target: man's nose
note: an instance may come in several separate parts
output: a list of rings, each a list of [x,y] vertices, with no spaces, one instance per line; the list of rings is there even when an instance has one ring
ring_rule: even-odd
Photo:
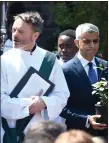
[[[64,52],[68,51],[67,50],[66,46],[64,46],[62,50]]]
[[[19,34],[17,30],[15,31],[11,34],[15,37],[17,37]]]
[[[95,45],[93,41],[91,41],[89,45],[92,49]]]

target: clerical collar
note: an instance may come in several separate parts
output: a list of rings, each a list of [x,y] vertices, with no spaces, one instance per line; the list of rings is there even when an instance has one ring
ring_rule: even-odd
[[[33,45],[35,46],[31,49],[33,50],[30,50],[30,54],[31,56],[33,52],[36,48],[36,45]]]

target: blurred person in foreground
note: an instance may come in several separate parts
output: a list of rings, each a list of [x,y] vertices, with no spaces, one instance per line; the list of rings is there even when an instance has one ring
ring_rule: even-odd
[[[67,131],[63,133],[58,136],[54,143],[106,143],[105,140],[101,139],[103,138],[98,137],[94,137],[86,132],[81,130],[69,130],[71,131]]]
[[[66,126],[63,124],[56,123],[52,121],[40,121],[36,123],[31,126],[28,131],[25,137],[25,143],[27,143],[29,139],[30,140],[35,140],[36,138],[36,142],[43,140],[42,138],[38,138],[40,136],[48,137],[48,138],[52,140],[52,142],[54,142],[58,136],[62,133],[66,131]],[[37,136],[37,139],[36,137]]]
[[[69,130],[71,131],[67,131],[59,135],[56,140],[55,143],[94,143],[92,139],[92,136],[89,134],[81,130]]]
[[[23,143],[54,143],[54,140],[50,137],[48,135],[42,134],[36,134],[36,135],[32,137],[26,138],[25,139]]]

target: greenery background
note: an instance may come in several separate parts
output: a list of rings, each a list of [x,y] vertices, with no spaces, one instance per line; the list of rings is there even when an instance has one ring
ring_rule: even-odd
[[[59,28],[60,26],[60,31],[57,32],[58,35],[59,33],[59,32],[69,28],[76,29],[76,28],[79,24],[88,22],[91,23],[95,24],[99,28],[100,32],[100,53],[102,53],[105,59],[108,59],[108,1],[68,1],[62,2],[56,2],[56,4],[54,8],[50,10],[54,13],[55,17],[55,21],[58,26]],[[57,43],[56,41],[55,43]]]
[[[94,24],[97,25],[100,31],[100,48],[99,52],[103,54],[104,58],[104,59],[108,60],[108,1],[15,1],[16,3],[21,2],[25,5],[27,11],[38,11],[41,15],[44,20],[44,28],[40,36],[37,41],[37,42],[41,47],[50,51],[54,51],[57,50],[57,42],[58,36],[63,30],[70,29],[76,29],[76,28],[79,24],[89,22]],[[15,3],[11,1],[5,2],[8,3],[8,6],[12,4],[13,3]],[[1,10],[2,2],[0,2],[0,15],[2,14]],[[1,15],[0,17],[0,22],[1,20]],[[8,18],[10,17],[8,16],[7,16]],[[1,26],[1,21],[0,24]]]

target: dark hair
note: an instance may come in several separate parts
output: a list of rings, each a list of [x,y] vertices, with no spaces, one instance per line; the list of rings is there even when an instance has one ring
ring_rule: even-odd
[[[15,19],[15,20],[19,18],[20,18],[25,22],[32,26],[33,30],[36,32],[42,33],[41,32],[43,28],[43,24],[44,20],[43,20],[38,12],[26,12],[24,13],[19,14],[13,18]]]
[[[59,34],[59,37],[63,35],[69,36],[70,37],[75,38],[75,30],[69,29],[67,30],[66,30]]]

